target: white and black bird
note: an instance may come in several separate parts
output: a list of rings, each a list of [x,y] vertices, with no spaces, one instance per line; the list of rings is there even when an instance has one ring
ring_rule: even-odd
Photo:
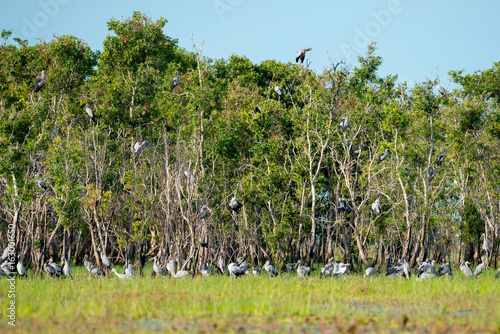
[[[436,170],[434,169],[430,169],[428,172],[428,182],[431,183],[431,182],[434,178],[436,174]]]
[[[229,206],[234,212],[238,213],[242,206],[242,203],[235,197],[233,197],[230,202],[229,205]]]
[[[270,261],[269,260],[265,262],[264,267],[264,271],[265,269],[268,273],[270,277],[274,277],[278,276],[278,271],[271,263],[270,265]]]
[[[24,266],[22,261],[22,257],[20,253],[18,256],[17,266],[16,264],[17,270],[17,272],[19,276],[25,276],[27,272]]]
[[[235,263],[230,263],[227,268],[228,270],[229,275],[234,278],[236,278],[245,274],[245,272]]]
[[[446,95],[446,91],[445,88],[440,85],[439,80],[436,86],[436,87],[438,90],[438,91],[441,95],[441,97],[444,97]]]
[[[157,259],[156,255],[153,259],[154,261],[153,267],[153,271],[159,276],[162,276],[166,274],[166,270],[161,267],[160,266],[157,262],[158,257]],[[172,274],[173,275],[176,273]]]
[[[437,160],[436,162],[438,166],[441,166],[444,161],[444,160],[446,156],[446,149],[444,149],[442,153],[438,155]]]
[[[84,108],[85,110],[85,111],[92,121],[93,122],[95,123],[95,118],[93,110],[90,108],[89,104],[86,104]]]
[[[462,259],[460,263],[460,269],[465,275],[469,277],[473,277],[474,275],[474,274],[470,268],[468,266],[469,262]]]
[[[38,187],[44,190],[44,191],[48,191],[46,190],[48,189],[46,184],[44,180],[43,179],[39,179],[35,182],[37,182]]]
[[[179,270],[179,271],[175,273],[174,278],[184,278],[193,276],[195,274],[192,271],[188,270]]]
[[[377,162],[379,163],[383,161],[388,157],[390,152],[389,153],[389,149],[387,149],[379,155]]]
[[[171,82],[170,89],[173,90],[180,82],[179,75],[178,77],[179,72],[177,70],[176,73],[174,77]]]
[[[374,213],[378,216],[382,213],[382,209],[381,205],[380,198],[379,196],[375,201],[376,202],[373,202],[371,206]]]
[[[49,263],[49,260],[48,260],[46,261],[45,262],[43,268],[46,273],[50,276],[58,275],[57,274],[56,269],[52,267]]]
[[[212,275],[212,271],[210,267],[208,265],[204,265],[200,264],[198,268],[199,273],[203,275],[205,277],[211,276]]]
[[[111,271],[112,272],[121,280],[129,280],[133,279],[133,277],[129,275],[125,274],[121,274],[117,272],[115,268],[112,268]]]
[[[66,259],[65,257],[62,257],[63,266],[62,271],[64,275],[70,277],[73,281],[72,270],[69,263]]]
[[[286,267],[287,272],[294,272],[296,271],[295,266],[296,268],[296,263],[288,263],[287,262]]]
[[[206,205],[203,205],[199,210],[199,218],[201,219],[205,218],[207,214],[210,210]]]
[[[124,273],[127,275],[132,276],[135,274],[135,271],[131,263],[129,262],[125,269]]]
[[[62,268],[54,261],[53,260],[52,256],[48,261],[48,264],[56,270],[56,276],[59,277],[61,276],[62,272]]]
[[[438,269],[437,274],[438,272],[438,276],[453,276],[452,270],[450,266],[448,261],[445,261]]]
[[[260,268],[259,270],[257,267],[252,267],[252,274],[255,276],[260,276],[261,274]]]
[[[365,271],[365,273],[364,277],[374,276],[374,275],[378,273],[378,270],[376,268],[372,267],[368,267]]]
[[[308,276],[309,271],[305,269],[307,268],[306,267],[301,265],[302,263],[302,261],[300,260],[296,263],[295,268],[295,269],[297,273],[299,279],[306,278],[304,277]]]
[[[101,260],[104,266],[106,271],[108,271],[111,267],[111,262],[105,253],[102,250],[100,246],[97,250],[100,255]]]
[[[343,131],[345,131],[349,128],[350,124],[348,116],[343,116],[339,124],[339,128]]]
[[[97,278],[101,276],[104,276],[104,272],[98,268],[95,268],[95,267],[89,272]]]
[[[278,95],[278,102],[280,102],[283,98],[284,100],[284,93],[281,87],[276,85],[275,85],[274,89],[275,91]]]
[[[485,261],[485,257],[483,257],[485,256],[481,257],[482,262],[475,268],[474,272],[474,276],[479,276],[483,271],[485,267],[484,263]]]
[[[310,48],[303,48],[298,51],[296,55],[296,62],[300,64],[304,64],[303,63],[305,59],[305,56],[307,51],[311,51],[313,49],[309,47]]]
[[[485,233],[482,233],[481,238],[482,236],[483,240],[482,248],[485,252],[486,259],[488,258],[491,253],[491,247],[487,237]]]
[[[347,202],[344,198],[340,198],[337,205],[337,212],[340,213],[346,212],[350,211],[350,208]]]
[[[47,77],[47,74],[45,70],[42,70],[41,74],[42,74],[40,78],[37,78],[35,84],[34,88],[34,92],[39,92],[44,85]]]
[[[252,112],[252,116],[254,116],[254,117],[258,115],[256,114],[262,114],[262,111],[260,107],[258,106],[256,106],[254,110]]]
[[[140,153],[147,148],[148,148],[152,145],[151,144],[148,140],[141,142],[136,142],[133,147],[132,149],[132,153],[135,155],[139,154]]]

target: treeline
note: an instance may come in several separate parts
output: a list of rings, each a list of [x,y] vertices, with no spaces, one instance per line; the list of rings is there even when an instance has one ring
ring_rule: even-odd
[[[130,258],[140,268],[156,254],[164,259],[175,254],[189,260],[187,266],[225,259],[227,264],[245,253],[248,261],[261,264],[269,258],[275,265],[301,259],[306,263],[321,261],[334,255],[357,266],[382,265],[387,254],[397,259],[405,253],[413,265],[417,258],[478,260],[489,243],[488,259],[496,265],[500,236],[500,160],[499,63],[489,70],[464,76],[460,70],[449,74],[459,88],[442,94],[437,90],[438,76],[418,84],[396,84],[397,76],[380,77],[376,72],[382,61],[371,44],[354,68],[338,62],[319,74],[299,65],[268,60],[256,65],[240,55],[215,61],[202,55],[203,44],[190,53],[164,33],[165,19],[154,21],[137,11],[129,19],[108,21],[109,32],[101,51],[93,51],[81,39],[65,35],[31,46],[21,39],[10,40],[10,31],[2,31],[0,79],[0,244],[7,245],[7,224],[15,224],[16,250],[36,272],[47,258],[67,257],[79,264],[87,253],[100,265],[99,246],[117,264]],[[33,93],[34,84],[43,69],[48,74],[41,90]],[[233,196],[243,204],[238,213],[228,207]],[[134,143],[150,142],[134,155]],[[180,83],[171,90],[171,82],[178,70]],[[84,110],[87,104],[95,114],[95,123]],[[278,99],[274,86],[282,87],[285,97]],[[348,117],[349,125],[345,130],[339,126],[343,117]],[[384,151],[390,153],[385,160],[377,162]],[[203,219],[200,210],[205,205],[209,208]],[[443,164],[437,165],[438,155],[444,154]]]

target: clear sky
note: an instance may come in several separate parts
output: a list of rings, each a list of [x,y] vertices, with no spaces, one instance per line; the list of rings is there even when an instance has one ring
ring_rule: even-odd
[[[181,47],[192,52],[191,34],[197,46],[204,40],[203,55],[212,58],[227,58],[233,54],[248,57],[254,64],[269,59],[275,59],[282,62],[295,61],[295,54],[300,48],[311,47],[312,51],[308,53],[311,68],[318,72],[331,65],[329,58],[336,62],[344,59],[350,66],[358,64],[352,49],[364,53],[369,42],[376,41],[378,49],[376,53],[384,59],[379,75],[397,74],[400,82],[423,82],[427,77],[434,79],[438,70],[442,85],[446,87],[448,80],[447,71],[464,69],[469,73],[491,67],[493,62],[500,61],[500,0],[471,1],[459,0],[346,0],[318,0],[309,2],[293,0],[189,0],[183,1],[149,0],[138,1],[126,0],[103,1],[51,0],[31,0],[11,1],[3,0],[0,15],[0,29],[12,30],[13,34],[35,44],[38,38],[50,41],[53,35],[73,35],[85,41],[95,50],[102,50],[102,44],[108,33],[106,23],[111,18],[130,17],[134,11],[142,11],[155,20],[163,16],[168,22],[164,29],[167,35],[178,39]]]

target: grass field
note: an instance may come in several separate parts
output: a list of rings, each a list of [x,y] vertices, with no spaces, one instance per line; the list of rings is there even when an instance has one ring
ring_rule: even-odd
[[[500,280],[494,278],[495,271],[489,270],[478,279],[468,279],[458,270],[452,279],[442,277],[420,282],[413,276],[409,281],[379,276],[371,280],[353,274],[345,279],[320,279],[318,274],[302,281],[293,276],[282,275],[277,278],[247,276],[236,279],[218,275],[206,278],[198,277],[180,280],[165,277],[150,278],[151,268],[147,268],[145,278],[137,278],[132,281],[122,281],[115,278],[89,279],[86,269],[74,267],[75,281],[32,277],[16,279],[16,327],[8,326],[6,315],[9,299],[7,295],[9,284],[3,276],[0,280],[1,331],[48,333],[89,333],[96,332],[117,333],[132,332],[225,333],[241,332],[254,333],[262,332],[293,333],[375,332],[380,333],[411,332],[500,332]]]

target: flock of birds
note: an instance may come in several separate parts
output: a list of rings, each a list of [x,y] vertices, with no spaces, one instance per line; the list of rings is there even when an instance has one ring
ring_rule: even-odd
[[[224,259],[220,256],[217,265],[222,274],[227,273],[232,279],[245,275],[260,276],[262,271],[267,273],[271,277],[279,276],[279,271],[268,259],[263,266],[262,270],[246,262],[246,256],[238,258],[236,263],[231,263],[226,267]],[[126,261],[124,273],[118,273],[104,252],[99,247],[97,251],[102,262],[104,270],[99,269],[89,261],[89,256],[85,254],[83,263],[90,276],[97,278],[113,273],[119,280],[132,280],[136,274],[131,262]],[[414,273],[421,280],[429,279],[442,276],[453,276],[453,272],[448,260],[444,261],[440,267],[436,269],[436,262],[429,259],[423,262],[417,258],[417,266]],[[165,269],[160,263],[160,258],[156,256],[153,259],[153,271],[155,276],[164,276],[169,275],[175,278],[182,278],[191,277],[196,274],[190,270],[178,269],[179,263],[184,264],[184,260],[179,261],[177,256],[167,258]],[[12,255],[8,247],[6,247],[0,259],[0,276],[27,276],[27,271],[23,264],[21,255],[17,256],[17,263],[15,269],[9,261]],[[412,274],[412,269],[409,264],[406,255],[403,255],[401,262],[395,264],[390,256],[386,258],[387,271],[385,277],[396,277],[409,279]],[[61,266],[51,258],[44,262],[43,270],[50,277],[58,277],[65,276],[73,280],[73,272],[67,259],[63,256]],[[325,278],[331,277],[335,278],[344,277],[350,274],[349,263],[336,262],[332,256],[321,269],[320,277]],[[285,268],[288,273],[296,273],[298,278],[302,279],[308,277],[316,268],[305,265],[300,260],[295,263],[286,263]],[[462,260],[460,264],[460,269],[466,277],[478,277],[485,269],[486,256],[482,256],[482,261],[473,271],[469,266],[469,262]],[[207,264],[200,264],[197,272],[204,277],[213,275],[212,268]],[[365,271],[364,277],[370,277],[379,274],[379,270],[373,267],[369,267]],[[206,243],[201,246],[215,249],[217,246],[211,243]],[[495,277],[500,279],[500,268],[499,271]]]

